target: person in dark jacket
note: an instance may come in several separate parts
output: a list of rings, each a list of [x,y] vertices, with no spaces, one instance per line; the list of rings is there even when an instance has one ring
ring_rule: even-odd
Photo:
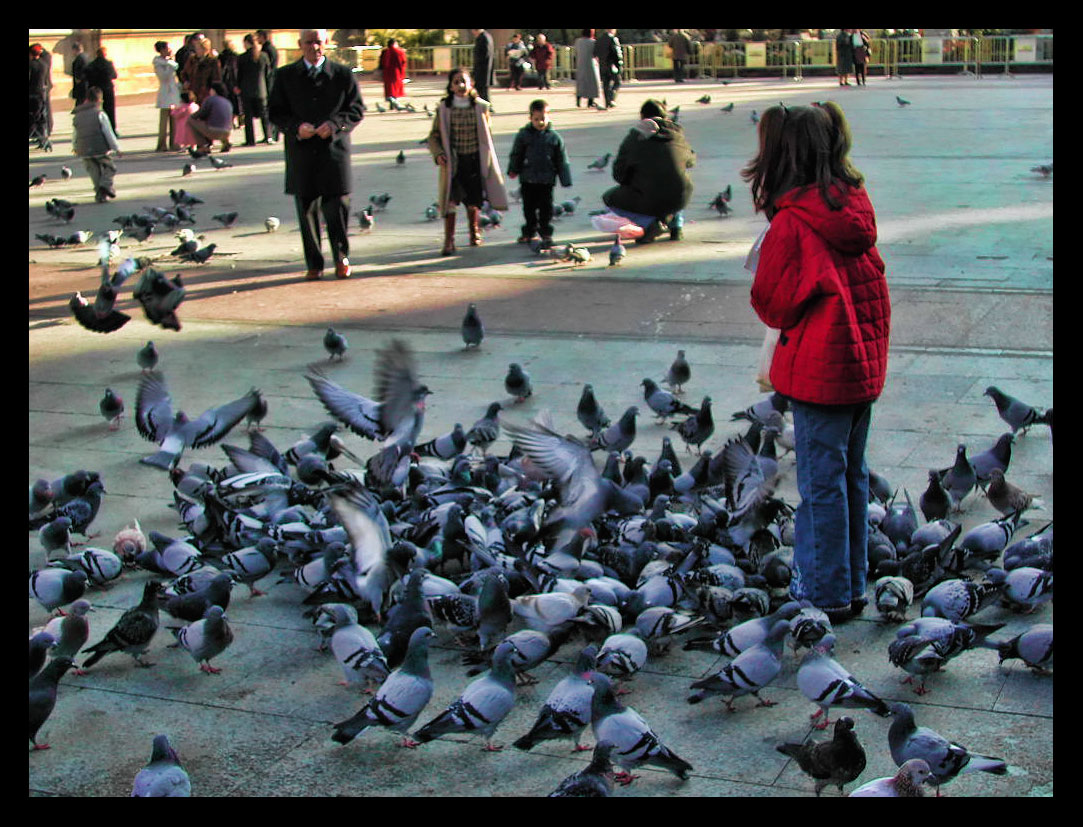
[[[82,159],[95,191],[95,202],[100,203],[117,196],[114,183],[117,170],[112,156],[119,155],[119,145],[106,115],[101,108],[101,90],[92,86],[87,89],[87,99],[73,110],[73,153]]]
[[[518,243],[529,243],[540,230],[543,244],[551,246],[553,231],[552,220],[554,183],[558,177],[563,187],[572,186],[570,167],[563,139],[550,123],[548,102],[539,99],[532,102],[530,108],[530,123],[519,130],[515,138],[511,152],[508,170],[509,179],[520,178],[525,221]]]
[[[666,109],[660,101],[649,99],[640,108],[640,121],[628,133],[621,145],[613,165],[613,178],[620,184],[604,193],[602,200],[615,213],[627,217],[644,228],[646,233],[636,242],[649,243],[668,230],[674,241],[683,237],[683,210],[691,198],[693,187],[688,171],[695,163],[695,152],[688,144],[681,127],[666,117]]]
[[[89,87],[97,87],[101,92],[101,106],[108,118],[115,134],[119,136],[116,123],[114,82],[118,77],[114,64],[107,58],[107,50],[105,46],[100,46],[97,50],[97,57],[87,65],[85,75],[86,82]]]
[[[479,98],[490,102],[489,88],[495,83],[495,62],[494,47],[492,35],[483,29],[470,29],[474,38],[474,59],[473,74],[474,86]]]
[[[233,108],[234,114],[234,120],[236,128],[240,128],[240,119],[242,111],[239,94],[235,91],[238,87],[237,73],[239,56],[233,48],[233,41],[226,40],[223,48],[219,54],[218,59],[221,69],[221,80],[227,91],[227,96]]]
[[[854,54],[852,38],[852,31],[848,29],[841,29],[836,37],[836,67],[840,86],[850,86],[849,77],[854,65]]]
[[[616,33],[617,29],[608,29],[597,37],[595,45],[595,55],[598,59],[599,69],[606,108],[613,108],[615,104],[617,91],[621,84],[621,73],[623,69],[623,57],[621,45]]]
[[[255,146],[255,135],[254,120],[259,117],[263,131],[263,143],[271,143],[271,133],[267,113],[268,89],[272,70],[268,56],[264,54],[256,38],[250,34],[244,37],[245,52],[238,58],[237,69],[237,85],[234,92],[240,97],[245,127],[245,146]]]
[[[187,125],[197,137],[197,146],[209,152],[214,139],[221,141],[221,152],[229,152],[231,148],[230,138],[233,125],[234,110],[225,85],[219,81],[211,81],[207,95],[198,112],[191,116]]]
[[[35,44],[29,48],[29,139],[37,141],[40,149],[51,149],[46,104],[48,97],[46,78],[48,67],[42,58],[43,50],[40,44]]]
[[[548,78],[548,74],[555,56],[555,48],[549,43],[544,33],[539,33],[536,38],[535,43],[531,51],[531,56],[538,79],[539,90],[551,89]]]
[[[270,30],[258,29],[255,34],[262,51],[266,54],[270,62],[271,70],[268,89],[268,99],[273,90],[274,79],[278,68],[278,51],[271,38],[272,33]],[[280,135],[277,127],[272,121],[272,138],[276,143],[279,139]]]
[[[72,45],[72,56],[71,73],[73,84],[71,94],[76,106],[86,101],[87,87],[85,74],[88,61],[81,43],[75,41]]]
[[[348,67],[328,60],[323,54],[323,45],[327,40],[326,30],[302,30],[299,42],[303,58],[276,71],[269,103],[269,116],[285,137],[285,193],[294,195],[302,237],[308,280],[319,280],[323,274],[324,258],[321,250],[320,213],[324,217],[338,279],[351,276],[347,230],[349,197],[352,187],[350,163],[351,132],[363,118],[363,105],[356,81]]]
[[[813,107],[772,107],[764,112],[759,125],[760,151],[741,175],[751,183],[753,203],[771,222],[762,243],[751,294],[752,306],[765,325],[780,331],[770,368],[770,380],[776,391],[788,398],[794,417],[798,485],[801,501],[796,513],[794,566],[790,592],[795,599],[808,599],[837,623],[860,613],[866,604],[869,479],[865,453],[873,402],[881,395],[886,378],[891,312],[884,263],[876,249],[876,218],[859,172],[849,163],[850,132],[840,106],[828,101]]]

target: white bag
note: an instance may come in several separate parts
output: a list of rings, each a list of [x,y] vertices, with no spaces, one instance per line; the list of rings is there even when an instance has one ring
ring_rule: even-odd
[[[781,331],[765,326],[765,333],[759,359],[756,381],[762,392],[772,392],[774,388],[770,380],[770,371],[774,353]],[[761,233],[754,243],[748,254],[744,267],[754,274],[758,265],[761,246],[771,225],[768,225]]]

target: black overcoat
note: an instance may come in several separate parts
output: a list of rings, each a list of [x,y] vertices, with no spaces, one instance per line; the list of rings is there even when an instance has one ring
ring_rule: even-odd
[[[321,195],[342,195],[351,192],[350,152],[351,148],[350,132],[363,118],[362,99],[350,68],[326,58],[313,80],[303,60],[283,66],[276,72],[268,107],[270,118],[285,138],[285,193],[306,197]],[[330,140],[315,136],[299,141],[297,133],[299,125],[306,122],[316,127],[329,120],[336,129]]]

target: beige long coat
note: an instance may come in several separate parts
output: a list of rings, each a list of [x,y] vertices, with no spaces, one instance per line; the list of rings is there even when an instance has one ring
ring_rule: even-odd
[[[484,182],[485,195],[493,209],[503,211],[508,209],[504,178],[495,152],[491,133],[490,104],[479,97],[474,108],[478,121],[479,160]],[[457,167],[457,159],[450,146],[450,113],[446,101],[441,101],[436,110],[432,128],[428,137],[428,146],[435,162],[440,155],[449,159],[449,163],[439,168],[439,212],[442,217],[454,212],[450,204],[451,184]]]

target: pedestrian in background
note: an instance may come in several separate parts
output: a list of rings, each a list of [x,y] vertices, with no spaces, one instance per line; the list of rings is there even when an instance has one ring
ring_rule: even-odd
[[[867,86],[866,69],[870,51],[871,39],[866,31],[854,28],[852,38],[855,80],[858,86]]]
[[[397,107],[397,99],[405,96],[404,80],[407,66],[407,54],[394,37],[390,38],[386,46],[381,52],[379,60],[379,67],[381,71],[385,97],[387,101]]]
[[[271,143],[271,129],[267,115],[267,105],[270,76],[272,71],[269,58],[263,51],[256,37],[252,33],[244,36],[245,53],[238,57],[236,94],[240,97],[244,120],[245,136],[245,146],[255,146],[255,119],[259,117],[263,132],[263,143]]]
[[[508,167],[508,178],[521,178],[520,186],[525,221],[518,242],[527,244],[540,232],[543,245],[551,247],[554,230],[552,224],[553,194],[557,177],[565,188],[572,186],[571,172],[563,137],[551,126],[548,103],[541,98],[531,102],[529,113],[530,123],[520,129],[514,140]]]
[[[87,86],[85,76],[86,68],[88,61],[82,44],[78,41],[74,41],[71,46],[72,54],[71,74],[73,82],[71,94],[76,106],[86,101],[86,94]]]
[[[770,368],[770,382],[789,401],[794,417],[798,485],[801,501],[796,511],[792,598],[809,600],[836,624],[862,612],[866,601],[868,472],[865,455],[872,405],[885,387],[890,325],[890,300],[883,262],[876,249],[876,218],[860,174],[849,161],[851,134],[840,107],[831,101],[816,106],[772,107],[764,112],[759,125],[759,152],[741,174],[750,183],[754,206],[772,222],[762,242],[751,293],[751,304],[763,323],[780,331]]]
[[[469,71],[459,66],[449,73],[446,96],[438,104],[427,144],[439,171],[439,212],[444,218],[444,244],[440,255],[455,254],[454,234],[457,208],[460,203],[466,205],[471,247],[482,244],[479,216],[483,203],[488,200],[492,209],[507,210],[507,199],[503,177],[497,160],[491,132],[490,104],[477,93]]]
[[[349,67],[328,60],[322,51],[328,34],[322,29],[305,29],[298,42],[302,55],[298,61],[285,65],[276,72],[269,103],[269,116],[285,137],[285,192],[294,196],[307,268],[305,280],[320,280],[325,262],[321,247],[320,216],[325,222],[337,279],[352,276],[347,229],[352,182],[350,163],[351,133],[364,116],[362,99],[355,79]]]
[[[668,41],[668,45],[671,51],[674,68],[674,82],[683,84],[686,74],[685,68],[692,53],[692,42],[688,35],[681,28],[673,31]]]
[[[180,103],[180,89],[177,73],[178,64],[173,58],[172,51],[167,41],[157,41],[155,45],[156,54],[153,60],[153,67],[159,83],[159,89],[156,100],[156,106],[159,112],[158,140],[155,152],[177,151],[179,148],[173,126],[174,122],[171,116],[172,109]]]
[[[836,37],[836,67],[840,86],[850,86],[849,75],[853,70],[854,60],[852,33],[850,29],[841,29]]]
[[[196,103],[202,104],[208,95],[211,82],[222,81],[222,72],[218,57],[208,39],[201,33],[193,37],[192,44],[193,51],[182,68],[182,80]]]
[[[515,32],[510,41],[504,46],[509,69],[509,88],[516,90],[521,90],[523,75],[527,66],[530,53],[519,32]]]
[[[598,59],[599,69],[606,108],[613,108],[615,104],[617,91],[621,84],[621,73],[623,69],[623,56],[620,42],[615,29],[608,29],[596,38],[595,55]]]
[[[233,41],[226,39],[223,48],[217,57],[221,68],[221,79],[234,112],[234,128],[240,128],[240,119],[242,111],[239,94],[234,90],[238,88],[237,77],[239,55],[235,51],[233,47]]]
[[[178,148],[183,149],[194,148],[197,141],[196,135],[189,127],[190,118],[201,108],[193,99],[191,93],[185,90],[180,92],[180,103],[171,108],[170,115],[173,125],[173,138]]]
[[[48,68],[42,59],[43,47],[39,44],[33,44],[29,49],[29,139],[38,143],[38,148],[47,150],[51,148],[46,107],[46,102],[48,93],[45,79]]]
[[[268,99],[273,92],[273,87],[279,61],[278,56],[278,51],[272,40],[272,30],[258,29],[255,34],[257,42],[270,61],[271,73],[269,78]],[[275,142],[279,141],[280,134],[277,126],[272,122],[272,137]]]
[[[209,152],[214,140],[221,141],[221,151],[225,153],[230,151],[231,147],[230,139],[233,126],[234,109],[225,86],[221,81],[212,81],[208,89],[208,93],[198,111],[188,120],[188,126],[196,137],[197,146]]]
[[[490,89],[495,81],[495,59],[493,38],[485,29],[470,29],[474,38],[474,65],[472,79],[478,97],[490,103]]]
[[[535,43],[531,51],[531,55],[538,80],[539,89],[546,90],[551,88],[548,77],[555,55],[555,49],[547,40],[547,36],[543,33],[538,33]]]
[[[582,98],[587,99],[587,106],[597,108],[596,98],[600,95],[600,89],[601,85],[598,61],[595,55],[595,46],[594,29],[583,29],[580,37],[576,39],[574,46],[576,57],[576,106],[580,107]]]
[[[118,136],[115,107],[115,91],[114,82],[118,76],[114,65],[108,58],[106,46],[99,46],[95,59],[86,64],[85,78],[88,88],[92,86],[97,87],[100,91],[100,99],[101,107],[109,119],[114,134]]]
[[[119,153],[119,144],[108,117],[101,107],[102,91],[93,85],[87,89],[87,100],[73,109],[73,153],[82,159],[94,188],[95,202],[100,203],[117,196],[114,186],[116,168],[110,153]]]

